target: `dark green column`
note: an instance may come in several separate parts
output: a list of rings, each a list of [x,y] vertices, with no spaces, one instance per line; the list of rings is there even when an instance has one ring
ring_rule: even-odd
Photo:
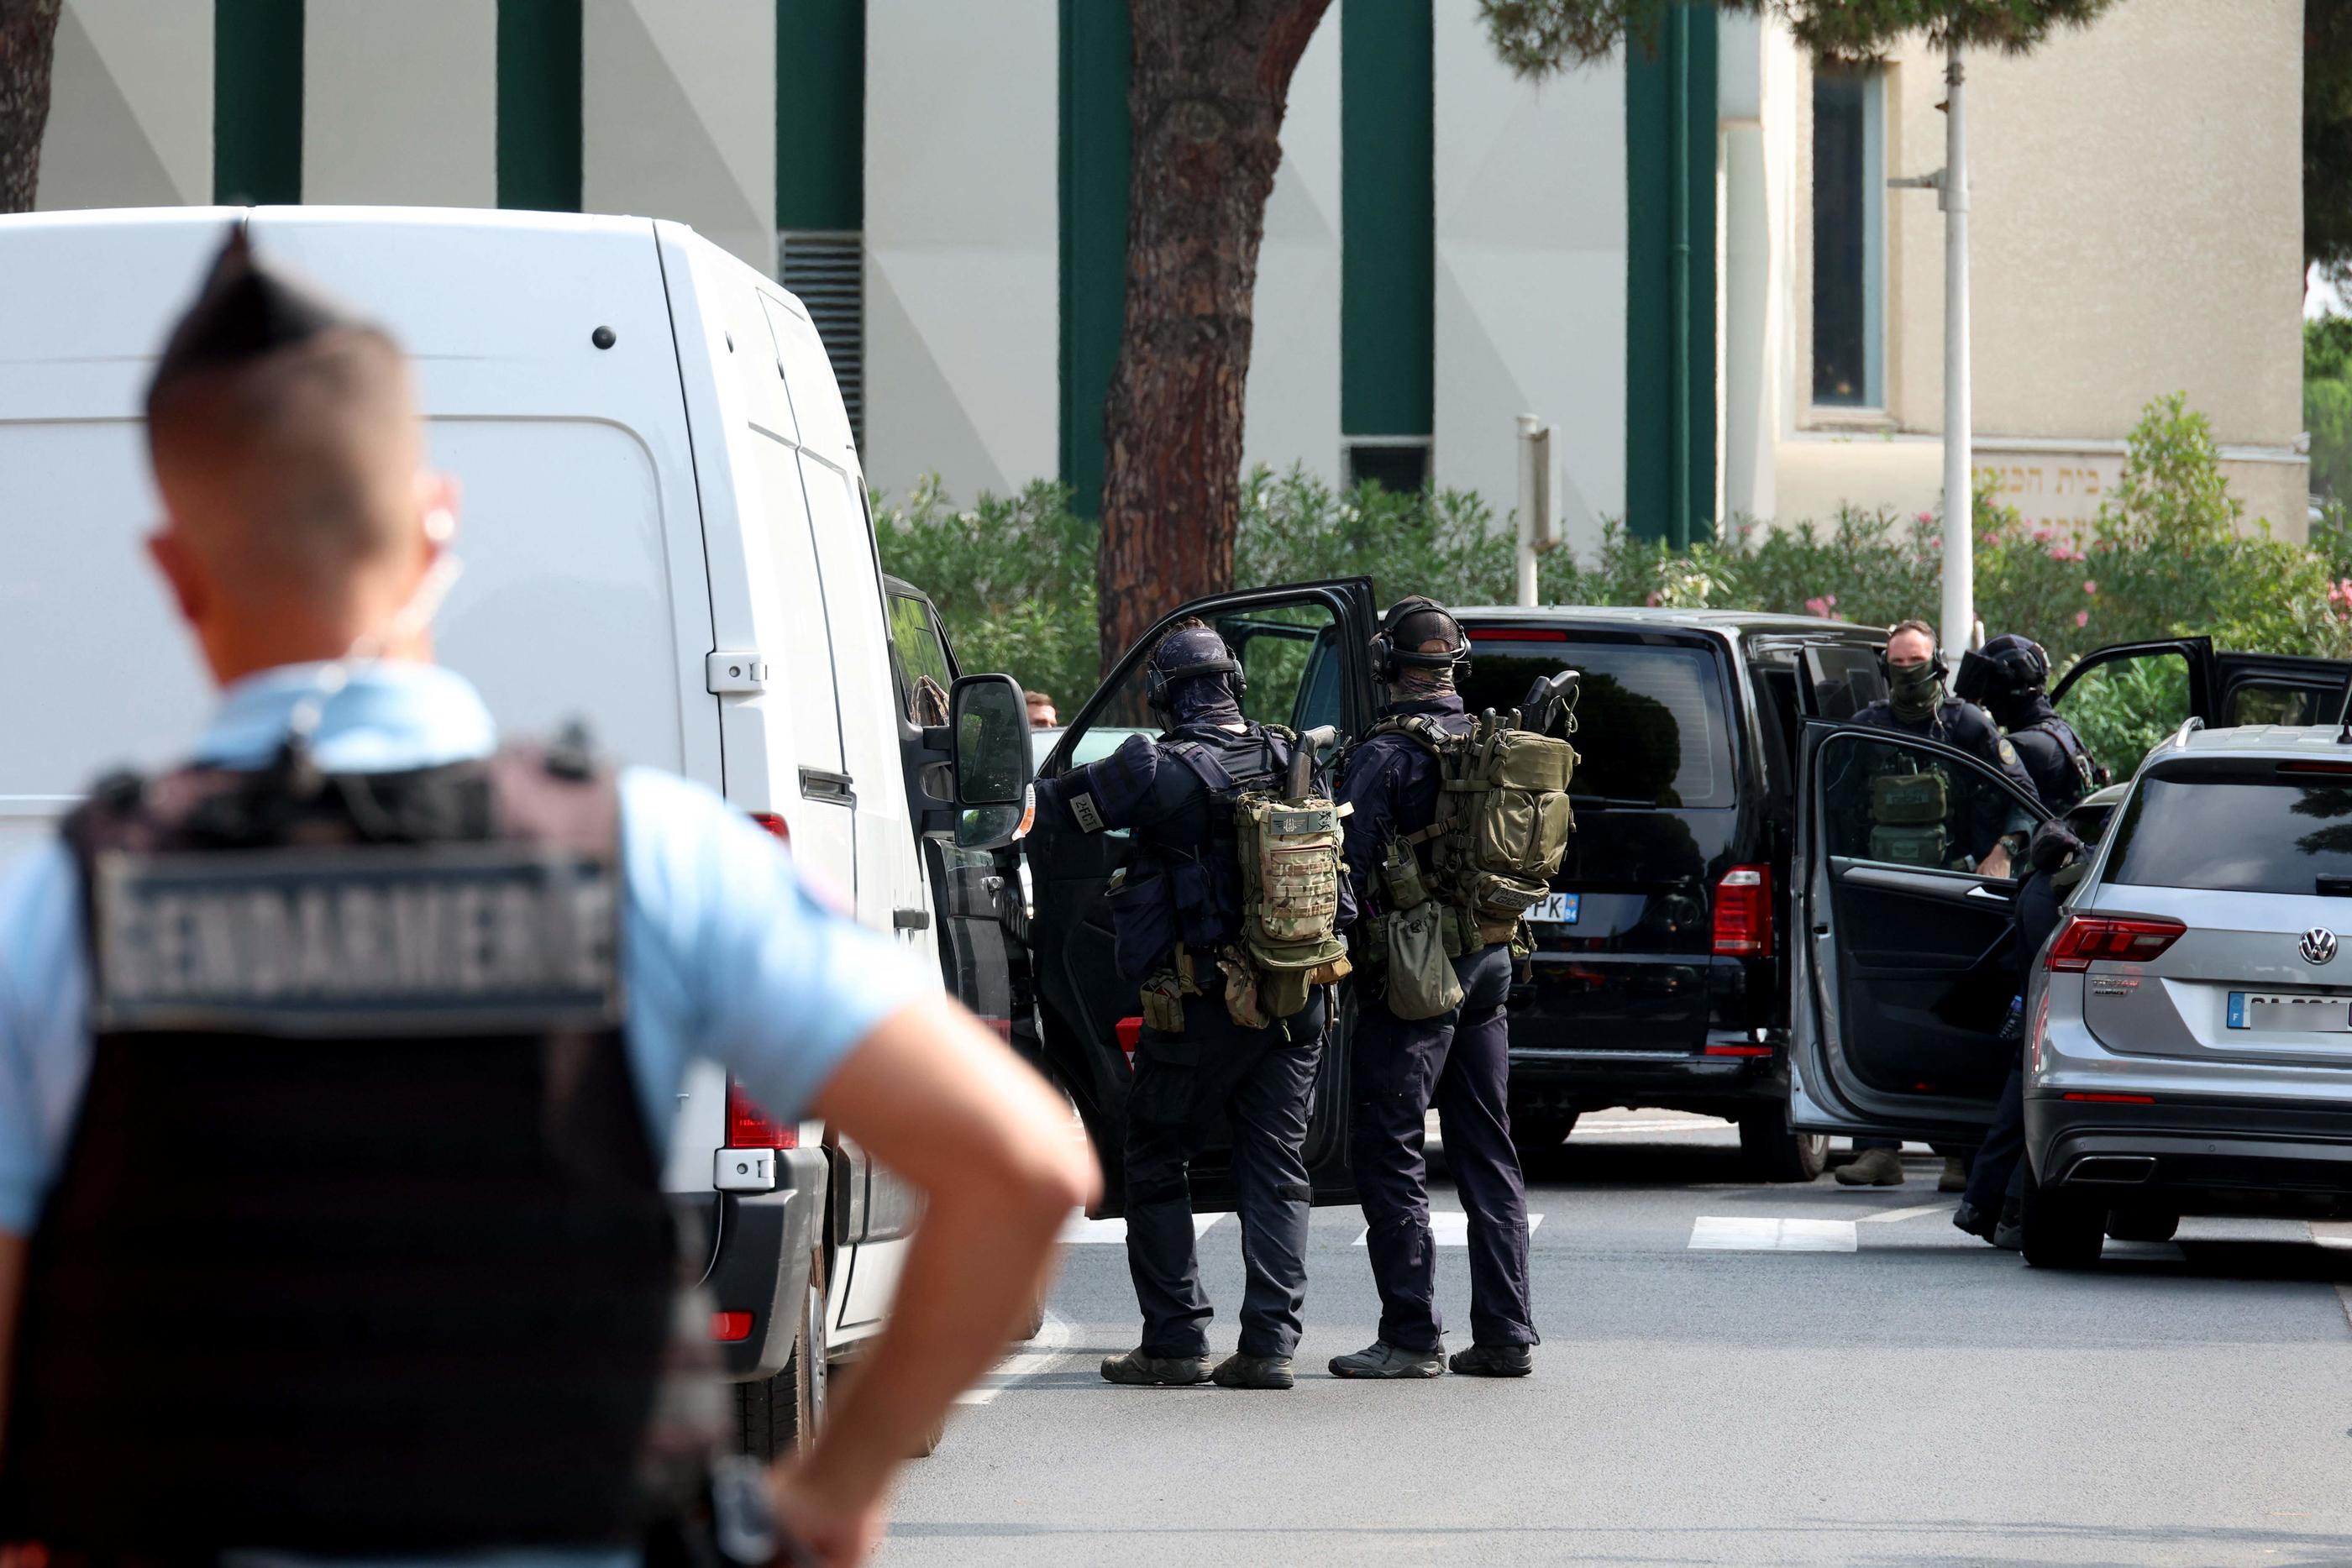
[[[1717,13],[1709,5],[1669,7],[1654,40],[1631,42],[1625,69],[1625,113],[1628,271],[1626,303],[1626,523],[1633,535],[1682,545],[1712,537],[1716,476],[1716,220],[1717,86]]]
[[[779,0],[777,22],[777,223],[785,230],[855,232],[863,227],[864,135],[866,0]]]
[[[1339,12],[1342,88],[1341,426],[1346,436],[1428,437],[1433,429],[1433,110],[1432,0],[1344,0]]]
[[[1080,516],[1098,517],[1107,458],[1102,416],[1123,332],[1131,130],[1129,103],[1132,34],[1125,0],[1060,0],[1060,470]]]
[[[582,0],[498,0],[496,84],[497,100],[497,192],[500,207],[577,213],[582,204]]]
[[[301,169],[304,16],[303,0],[215,0],[214,200],[222,204],[296,204],[301,201]]]

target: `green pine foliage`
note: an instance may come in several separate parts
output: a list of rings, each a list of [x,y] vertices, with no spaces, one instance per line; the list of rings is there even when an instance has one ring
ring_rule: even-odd
[[[2113,0],[1721,0],[1729,8],[1769,13],[1785,21],[1800,42],[1821,55],[1848,59],[1875,57],[1906,35],[1924,35],[1934,47],[1953,42],[1966,47],[2024,53],[2060,26],[2086,25],[2106,8]],[[1668,0],[1479,0],[1480,11],[1499,57],[1521,75],[1538,78],[1604,57],[1627,36],[1643,43],[1654,39]]]

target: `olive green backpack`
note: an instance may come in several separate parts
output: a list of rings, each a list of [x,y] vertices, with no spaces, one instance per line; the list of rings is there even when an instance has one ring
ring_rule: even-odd
[[[1466,735],[1454,735],[1423,715],[1391,718],[1370,732],[1404,734],[1428,751],[1439,766],[1440,788],[1435,817],[1429,827],[1405,840],[1426,847],[1432,894],[1453,908],[1458,925],[1448,948],[1460,953],[1514,937],[1527,911],[1548,894],[1575,827],[1568,792],[1578,754],[1569,741],[1516,727],[1517,712],[1499,716],[1489,709]]]

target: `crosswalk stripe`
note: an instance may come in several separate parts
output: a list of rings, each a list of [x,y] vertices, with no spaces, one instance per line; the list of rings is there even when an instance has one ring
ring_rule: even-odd
[[[983,1406],[992,1402],[1003,1391],[1060,1364],[1072,1336],[1071,1322],[1048,1311],[1038,1336],[1001,1361],[971,1388],[958,1396],[954,1404],[964,1406]]]
[[[2309,1227],[2313,1240],[2322,1247],[2335,1249],[2352,1249],[2352,1222],[2341,1221],[2311,1221]]]
[[[1958,1205],[1940,1202],[1909,1207],[1873,1213],[1857,1217],[1859,1222],[1897,1222],[1936,1214],[1951,1212]]]
[[[1082,1216],[1073,1216],[1065,1225],[1058,1239],[1065,1245],[1124,1245],[1127,1239],[1127,1220],[1123,1218],[1088,1219]],[[1226,1217],[1223,1213],[1194,1214],[1193,1223],[1196,1238],[1203,1236]]]
[[[1687,1246],[1691,1249],[1825,1251],[1851,1252],[1859,1249],[1854,1221],[1790,1218],[1702,1216],[1695,1219]]]
[[[1429,1215],[1434,1245],[1440,1248],[1466,1248],[1468,1244],[1468,1217],[1465,1212],[1434,1210]],[[1545,1215],[1531,1212],[1528,1217],[1528,1227],[1530,1236],[1542,1224]],[[1360,1248],[1368,1245],[1369,1228],[1359,1230],[1352,1246]]]

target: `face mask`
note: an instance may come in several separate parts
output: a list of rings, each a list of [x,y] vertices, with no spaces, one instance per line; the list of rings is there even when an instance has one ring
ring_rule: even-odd
[[[1890,702],[1895,716],[1907,722],[1920,722],[1932,718],[1942,704],[1943,670],[1937,663],[1931,661],[1919,664],[1889,668]]]

